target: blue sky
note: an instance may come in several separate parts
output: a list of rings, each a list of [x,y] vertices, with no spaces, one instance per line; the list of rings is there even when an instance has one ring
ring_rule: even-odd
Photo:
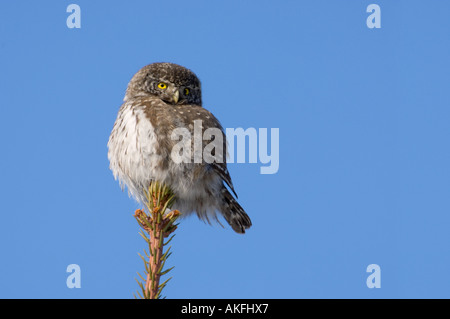
[[[129,80],[140,67],[153,62],[170,61],[191,68],[202,81],[204,104],[227,128],[280,128],[280,170],[274,175],[260,175],[260,163],[230,163],[229,168],[240,202],[251,217],[254,225],[244,236],[235,234],[229,227],[209,226],[193,217],[182,220],[173,243],[170,263],[173,278],[163,293],[169,298],[449,298],[450,269],[450,143],[450,42],[449,1],[257,1],[209,1],[173,2],[139,1],[118,3],[107,1],[18,1],[2,3],[0,13],[0,91],[2,96],[0,133],[2,180],[0,184],[0,298],[132,298],[138,287],[134,279],[144,268],[137,253],[146,248],[132,214],[139,206],[120,189],[108,167],[106,144]],[[67,6],[73,2],[81,7],[81,29],[66,28]],[[381,29],[368,29],[366,7],[373,2],[381,7]],[[68,289],[66,283],[68,264],[81,266],[81,289]],[[381,288],[368,289],[366,266],[377,263],[381,269]]]

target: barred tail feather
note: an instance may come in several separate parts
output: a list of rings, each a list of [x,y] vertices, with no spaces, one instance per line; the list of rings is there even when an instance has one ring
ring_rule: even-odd
[[[252,225],[251,221],[249,217],[244,210],[240,205],[233,197],[228,190],[224,187],[222,190],[223,200],[224,198],[223,205],[221,212],[225,219],[235,232],[238,233],[244,234],[246,229],[250,228]]]

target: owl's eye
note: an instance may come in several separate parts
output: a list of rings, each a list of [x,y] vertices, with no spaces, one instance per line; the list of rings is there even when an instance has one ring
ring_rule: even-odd
[[[190,91],[188,88],[185,88],[184,91],[184,95],[187,95],[185,96],[189,95]]]
[[[167,84],[163,82],[161,82],[158,84],[158,88],[163,89],[163,90],[167,88]]]

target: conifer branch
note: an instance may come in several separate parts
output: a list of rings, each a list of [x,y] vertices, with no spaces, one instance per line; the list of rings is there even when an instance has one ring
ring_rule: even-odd
[[[174,224],[181,213],[175,209],[166,214],[165,212],[170,209],[174,201],[174,194],[168,187],[157,182],[152,182],[146,192],[147,206],[146,210],[137,209],[134,215],[142,229],[139,233],[148,244],[149,254],[144,250],[145,257],[139,254],[144,262],[145,270],[145,276],[137,275],[141,278],[142,282],[137,281],[142,293],[137,292],[139,297],[143,299],[157,299],[161,297],[161,292],[171,278],[160,284],[160,277],[168,273],[172,268],[165,270],[163,269],[167,259],[170,255],[171,246],[169,246],[164,253],[164,247],[170,242],[174,235],[169,236],[176,230],[178,224]],[[164,240],[170,236],[166,244]]]

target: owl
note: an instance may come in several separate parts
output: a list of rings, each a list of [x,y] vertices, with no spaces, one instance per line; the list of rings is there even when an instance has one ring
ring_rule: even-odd
[[[130,195],[142,204],[146,201],[145,192],[153,180],[168,185],[175,195],[174,209],[179,210],[183,217],[195,213],[200,219],[209,223],[211,218],[218,221],[218,214],[222,215],[235,232],[242,233],[252,225],[250,218],[236,200],[231,192],[237,197],[226,164],[226,139],[221,125],[215,116],[202,106],[201,84],[199,78],[190,70],[174,63],[153,63],[142,68],[131,79],[126,90],[124,102],[120,108],[108,142],[108,158],[110,162],[110,168],[123,189],[125,185]],[[203,159],[194,161],[194,152],[190,152],[191,156],[188,161],[173,160],[173,148],[179,141],[173,138],[173,132],[180,129],[195,135],[195,127],[199,122],[201,133],[209,129],[219,130],[223,143],[222,148],[223,156],[214,157],[222,160],[216,161]],[[202,139],[201,146],[205,147],[210,141]]]

